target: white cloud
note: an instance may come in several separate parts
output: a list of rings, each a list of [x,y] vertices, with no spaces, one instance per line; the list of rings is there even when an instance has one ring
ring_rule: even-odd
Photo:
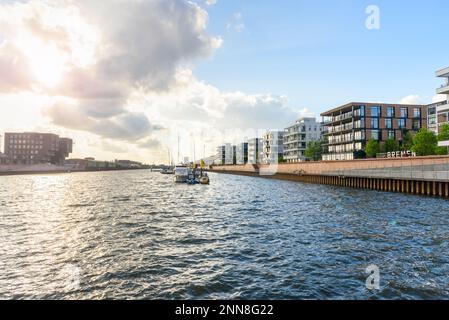
[[[50,118],[54,124],[76,130],[82,130],[113,139],[130,141],[134,139],[136,144],[143,146],[145,141],[141,141],[157,127],[142,112],[133,112],[127,102],[130,95],[137,90],[147,92],[163,92],[172,88],[178,68],[188,66],[197,59],[209,56],[221,45],[221,38],[209,36],[206,32],[208,14],[196,4],[181,0],[131,1],[72,1],[68,0],[54,1],[33,1],[0,5],[0,28],[3,40],[0,49],[0,93],[6,93],[34,91],[50,97],[54,96],[63,97],[44,109],[44,114]]]
[[[403,98],[399,101],[400,104],[404,104],[415,105],[425,104],[424,100],[421,96],[417,95],[410,95]]]
[[[83,157],[94,153],[109,157],[125,154],[142,158],[148,156],[166,159],[167,147],[176,145],[178,132],[182,140],[181,153],[192,155],[193,141],[206,146],[206,155],[214,151],[216,144],[227,141],[232,142],[256,134],[255,129],[281,129],[307,110],[298,111],[287,107],[287,97],[267,93],[251,94],[240,92],[225,92],[196,78],[191,71],[196,60],[210,56],[222,43],[221,38],[208,35],[207,30],[208,13],[194,3],[182,0],[125,1],[117,0],[106,1],[32,0],[25,3],[0,4],[0,30],[2,41],[0,45],[0,94],[15,95],[26,92],[42,97],[45,107],[39,107],[44,117],[34,127],[49,128],[80,139],[75,148],[83,148]],[[242,13],[235,13],[232,19],[232,28],[238,32],[244,29]],[[17,119],[14,107],[2,107],[3,119]],[[209,0],[207,4],[213,5],[217,2]]]
[[[443,101],[447,101],[449,96],[445,95],[438,94],[436,95],[432,98],[432,103],[442,102]]]

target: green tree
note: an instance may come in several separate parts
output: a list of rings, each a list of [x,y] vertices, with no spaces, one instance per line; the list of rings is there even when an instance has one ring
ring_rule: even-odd
[[[380,153],[380,146],[378,141],[372,138],[367,142],[367,144],[365,150],[366,154],[368,158],[376,158],[377,154]]]
[[[278,163],[285,163],[286,161],[284,159],[283,155],[279,154],[278,157]]]
[[[413,143],[413,135],[411,131],[407,131],[406,133],[405,131],[404,137],[402,143],[402,150],[404,151],[408,151],[412,149]]]
[[[435,155],[437,151],[437,147],[438,141],[437,136],[432,132],[424,128],[417,133],[413,139],[412,151],[416,153],[418,156],[422,156]]]
[[[307,148],[305,152],[305,156],[315,161],[318,161],[322,159],[322,141],[310,141],[307,146]]]
[[[442,141],[449,141],[449,124],[445,124],[439,129],[439,133],[437,138],[439,142]],[[439,147],[439,145],[436,149],[436,153],[439,155],[447,155],[448,153],[448,147]]]
[[[447,124],[443,124],[439,130],[438,139],[438,141],[448,141],[449,139],[449,124],[445,123]]]
[[[389,152],[399,151],[399,144],[396,140],[392,139],[388,139],[382,146],[381,150],[386,153]]]

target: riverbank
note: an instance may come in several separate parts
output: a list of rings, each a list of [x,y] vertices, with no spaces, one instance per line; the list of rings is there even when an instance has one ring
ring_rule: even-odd
[[[449,156],[431,156],[425,157],[382,159],[370,159],[343,161],[323,161],[317,162],[283,163],[276,165],[251,165],[217,166],[212,167],[210,172],[233,174],[266,178],[348,187],[425,195],[445,197],[449,197]]]
[[[71,173],[94,172],[119,171],[126,171],[145,170],[149,170],[145,168],[108,168],[86,169],[74,169],[70,167],[52,166],[39,167],[31,166],[18,166],[14,167],[10,166],[0,166],[0,176],[5,176],[28,175],[51,174],[64,174]]]

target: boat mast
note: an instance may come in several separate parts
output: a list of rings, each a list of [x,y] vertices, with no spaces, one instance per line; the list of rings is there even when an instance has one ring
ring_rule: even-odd
[[[179,133],[178,131],[177,142],[178,146],[177,147],[177,163],[180,163],[180,149],[179,151],[180,141]]]
[[[195,138],[193,141],[193,161],[195,165],[196,162],[196,155],[195,142]]]

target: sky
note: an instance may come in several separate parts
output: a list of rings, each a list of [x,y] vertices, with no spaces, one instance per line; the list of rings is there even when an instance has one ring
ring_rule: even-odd
[[[318,116],[321,112],[352,101],[404,103],[430,103],[436,100],[435,90],[442,82],[434,76],[436,70],[449,66],[447,31],[449,27],[449,2],[445,0],[413,1],[391,0],[373,1],[351,0],[280,0],[195,0],[128,0],[34,0],[26,1],[0,0],[0,134],[7,131],[34,131],[51,132],[74,138],[74,157],[94,157],[105,160],[129,158],[149,163],[167,162],[170,156],[176,161],[186,156],[198,158],[213,154],[217,145],[225,142],[236,143],[260,134],[266,129],[282,129],[302,116]]]

